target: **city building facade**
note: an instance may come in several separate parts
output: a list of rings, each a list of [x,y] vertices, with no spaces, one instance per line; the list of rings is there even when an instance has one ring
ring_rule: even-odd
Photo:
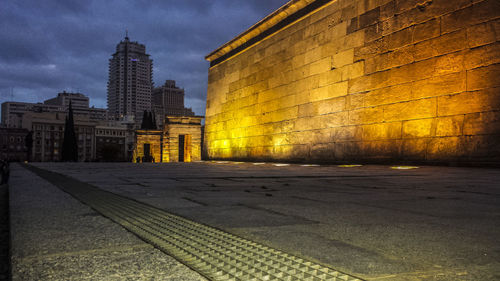
[[[105,162],[114,162],[131,161],[133,152],[134,142],[134,129],[129,127],[125,124],[114,121],[107,121],[109,122],[97,124],[95,128],[96,148],[96,161]]]
[[[64,126],[67,113],[60,113],[48,112],[42,113],[30,112],[23,115],[23,127],[33,132],[32,161],[39,162],[53,162],[61,161],[62,146],[64,139]],[[95,158],[95,132],[96,122],[88,120],[88,118],[82,118],[75,115],[74,122],[78,148],[78,161],[82,162],[87,161],[93,161]]]
[[[136,124],[140,124],[144,110],[151,110],[151,96],[153,87],[152,76],[152,61],[146,51],[146,46],[129,40],[127,35],[124,40],[117,45],[116,50],[109,62],[109,78],[107,88],[107,101],[109,113],[115,120],[132,117],[136,120]]]
[[[88,109],[89,107],[89,97],[86,96],[80,93],[72,93],[64,91],[61,93],[57,93],[59,94],[55,97],[44,101],[44,104],[53,105],[63,106],[65,109],[69,108],[69,105],[71,102],[73,110],[78,109]]]
[[[28,160],[28,148],[26,144],[26,138],[29,132],[27,129],[19,128],[14,128],[0,127],[0,160],[14,161],[19,162]]]
[[[63,106],[38,103],[14,102],[3,102],[2,105],[2,109],[1,118],[2,126],[12,128],[22,128],[22,123],[24,114],[28,112],[55,112],[64,113],[65,111]]]
[[[1,118],[2,126],[14,128],[22,128],[23,115],[28,112],[43,113],[41,112],[59,113],[63,114],[68,111],[70,101],[71,101],[73,109],[75,115],[81,116],[83,118],[87,118],[92,121],[98,121],[107,120],[108,116],[108,110],[101,108],[89,107],[89,98],[81,93],[75,93],[61,92],[56,97],[44,101],[44,103],[9,102],[2,103],[2,109]]]
[[[152,100],[153,110],[157,116],[161,117],[156,119],[161,122],[158,123],[163,125],[164,116],[193,116],[195,115],[191,108],[186,108],[184,104],[185,90],[176,86],[175,80],[166,80],[165,84],[159,87],[153,88]]]
[[[205,143],[209,159],[224,159],[315,162],[371,162],[384,163],[405,162],[485,164],[498,164],[500,160],[500,63],[500,43],[497,31],[500,2],[493,0],[463,1],[376,1],[354,0],[350,1],[292,0],[206,57],[210,61],[206,110]]]

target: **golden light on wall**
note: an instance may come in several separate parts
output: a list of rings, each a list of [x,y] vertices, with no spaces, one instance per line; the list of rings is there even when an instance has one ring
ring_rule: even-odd
[[[367,17],[355,14],[351,20],[342,19],[337,6],[327,5],[321,9],[308,12],[303,18],[277,30],[270,36],[259,37],[278,15],[273,14],[228,44],[215,51],[207,57],[211,62],[209,74],[206,133],[207,153],[212,158],[271,160],[275,161],[290,160],[346,162],[357,161],[426,161],[431,162],[498,161],[500,153],[500,43],[493,27],[495,19],[484,13],[481,19],[467,19],[452,23],[448,15],[456,9],[451,5],[443,10],[433,10],[419,22],[397,28],[390,24],[391,15],[363,24]],[[376,23],[386,24],[387,30],[374,31],[368,27]],[[253,45],[237,48],[252,38],[257,38]]]

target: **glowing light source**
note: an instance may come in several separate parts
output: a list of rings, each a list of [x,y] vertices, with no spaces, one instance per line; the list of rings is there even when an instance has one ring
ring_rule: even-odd
[[[304,164],[300,166],[307,167],[317,167],[321,165],[315,164]]]
[[[391,169],[404,170],[412,169],[416,169],[420,167],[414,166],[394,166],[392,167],[391,168]]]
[[[279,167],[286,166],[290,166],[290,164],[286,164],[279,163],[275,164],[272,165]]]
[[[253,165],[262,165],[267,164],[263,162],[259,162],[261,163],[253,163]]]
[[[226,161],[218,161],[215,163],[222,164],[226,164],[230,162]]]
[[[343,165],[338,165],[338,167],[346,168],[355,167],[360,167],[363,165],[355,164],[347,164]]]

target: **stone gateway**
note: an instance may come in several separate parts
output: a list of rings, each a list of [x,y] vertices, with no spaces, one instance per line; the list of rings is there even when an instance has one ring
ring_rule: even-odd
[[[408,161],[412,162],[500,164],[500,0],[292,0],[232,40],[205,57],[210,63],[206,113],[205,146],[208,157],[214,159],[328,162],[347,162],[351,161],[380,162]]]

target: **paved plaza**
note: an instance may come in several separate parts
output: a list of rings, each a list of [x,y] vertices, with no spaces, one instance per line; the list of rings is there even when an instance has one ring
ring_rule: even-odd
[[[114,163],[33,163],[35,167],[59,173],[100,188],[257,242],[367,280],[499,280],[500,276],[500,169],[421,166],[417,168],[379,165],[351,166],[331,166],[213,161],[211,162],[148,164]],[[205,280],[202,276],[141,240],[21,165],[12,165],[12,175],[10,184],[13,280],[35,279],[40,280]]]

